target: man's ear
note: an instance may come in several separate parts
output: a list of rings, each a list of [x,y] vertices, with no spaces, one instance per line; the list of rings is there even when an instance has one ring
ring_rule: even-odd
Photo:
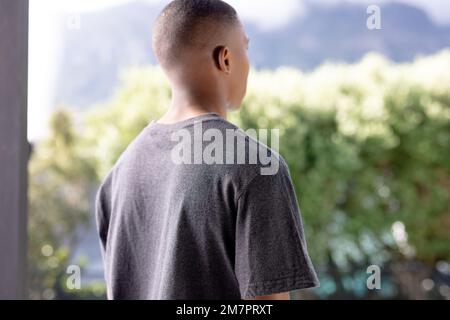
[[[213,53],[213,57],[216,67],[220,70],[228,74],[231,72],[230,57],[230,50],[225,46],[218,46],[214,49]]]

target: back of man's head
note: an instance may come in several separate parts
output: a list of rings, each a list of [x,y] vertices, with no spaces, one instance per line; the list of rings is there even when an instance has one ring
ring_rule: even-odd
[[[157,19],[153,32],[153,49],[157,59],[164,68],[179,63],[183,63],[183,58],[186,54],[188,50],[205,48],[214,46],[220,44],[220,39],[224,32],[239,21],[236,11],[228,4],[220,0],[174,0],[165,7]]]

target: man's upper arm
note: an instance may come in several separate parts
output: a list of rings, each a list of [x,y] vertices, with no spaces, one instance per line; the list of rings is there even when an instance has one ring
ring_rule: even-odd
[[[235,271],[241,293],[241,297],[245,298],[254,297],[287,298],[288,292],[292,290],[314,287],[319,283],[307,250],[306,241],[295,192],[286,163],[281,159],[280,171],[273,175],[257,175],[247,184],[246,188],[238,198],[237,206],[235,261]]]

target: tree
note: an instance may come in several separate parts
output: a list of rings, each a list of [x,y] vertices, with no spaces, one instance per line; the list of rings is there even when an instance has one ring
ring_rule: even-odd
[[[87,224],[89,220],[91,195],[95,190],[97,178],[91,159],[79,148],[79,137],[74,133],[72,116],[66,109],[59,109],[52,117],[50,123],[50,134],[48,139],[37,145],[30,161],[29,170],[30,177],[29,186],[29,292],[31,299],[50,299],[70,296],[65,287],[66,270],[72,258],[71,254],[77,243],[77,230]]]

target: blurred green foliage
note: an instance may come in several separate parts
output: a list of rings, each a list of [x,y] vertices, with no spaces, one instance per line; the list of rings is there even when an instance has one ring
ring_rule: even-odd
[[[385,264],[391,261],[414,259],[430,267],[440,260],[450,260],[450,52],[446,50],[432,56],[420,58],[411,63],[395,65],[376,54],[370,54],[357,64],[326,64],[309,74],[288,67],[274,71],[251,71],[248,93],[241,110],[230,113],[229,120],[244,128],[280,128],[280,152],[288,162],[299,200],[311,255],[316,265],[332,264],[343,270],[350,270],[352,265]],[[84,220],[89,211],[87,194],[105,175],[131,141],[150,121],[162,115],[170,101],[170,89],[161,70],[156,67],[141,67],[129,70],[123,76],[123,84],[111,101],[83,114],[76,126],[65,123],[64,112],[53,123],[53,135],[36,153],[31,166],[30,222],[32,270],[39,270],[42,257],[38,258],[43,244],[48,243],[58,247],[73,235],[74,225]],[[41,287],[49,284],[36,277],[33,286]]]
[[[63,108],[54,113],[50,121],[50,134],[48,139],[35,146],[29,165],[29,240],[28,244],[29,272],[29,295],[31,299],[69,298],[73,293],[66,288],[65,282],[68,276],[66,271],[73,257],[71,255],[78,241],[77,230],[87,226],[89,219],[92,196],[96,189],[96,172],[91,160],[80,147],[80,135],[75,134],[73,120],[69,112]],[[93,289],[93,297],[104,294],[95,284],[90,284],[86,290]],[[78,265],[83,266],[83,262],[79,261]]]

